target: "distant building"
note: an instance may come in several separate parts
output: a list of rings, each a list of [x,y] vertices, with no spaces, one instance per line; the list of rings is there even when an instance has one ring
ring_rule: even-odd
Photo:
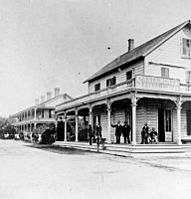
[[[55,93],[53,97],[51,93],[47,91],[47,97],[45,100],[45,96],[41,96],[41,99],[40,104],[38,99],[35,100],[35,105],[27,108],[21,111],[10,116],[13,125],[17,128],[18,132],[22,132],[26,135],[33,132],[33,130],[42,126],[45,125],[47,126],[51,124],[56,124],[55,113],[55,106],[59,104],[67,101],[73,99],[67,94],[60,94],[60,90],[59,88],[55,88]]]
[[[84,83],[88,83],[89,94],[73,99],[56,106],[56,112],[57,116],[61,115],[65,115],[65,129],[67,125],[67,116],[72,115],[76,115],[75,134],[75,138],[78,142],[78,116],[85,116],[93,128],[98,121],[101,125],[103,130],[103,137],[105,137],[108,143],[115,142],[114,131],[111,127],[111,123],[115,123],[119,120],[128,122],[131,126],[131,138],[132,144],[141,143],[141,130],[146,121],[150,127],[154,127],[158,132],[158,137],[160,142],[175,142],[181,145],[181,140],[191,139],[191,47],[191,22],[187,21],[139,46],[134,49],[134,40],[130,38],[128,46],[128,52],[118,57],[86,80]]]

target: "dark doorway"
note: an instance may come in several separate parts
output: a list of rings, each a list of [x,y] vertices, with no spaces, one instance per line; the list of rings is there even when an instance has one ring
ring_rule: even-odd
[[[187,110],[186,112],[187,118],[187,135],[191,135],[191,110]]]
[[[64,123],[61,119],[59,122],[58,120],[57,127],[57,141],[64,141]]]
[[[164,109],[158,109],[158,136],[159,142],[165,142],[165,137],[164,122]]]

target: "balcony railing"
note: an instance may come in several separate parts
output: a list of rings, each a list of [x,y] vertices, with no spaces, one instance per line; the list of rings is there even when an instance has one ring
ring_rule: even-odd
[[[139,89],[147,91],[161,91],[176,92],[180,92],[183,87],[182,84],[180,87],[180,82],[178,79],[164,78],[153,76],[138,75],[132,79],[118,84],[114,86],[103,89],[99,91],[82,96],[71,100],[61,104],[57,105],[56,110],[58,111],[64,109],[75,107],[85,104],[90,103],[94,101],[99,100],[116,95],[121,94],[119,93],[124,93],[131,89]]]
[[[177,79],[164,78],[153,76],[149,76],[137,75],[135,79],[135,87],[138,88],[143,89],[147,89],[163,91],[180,91],[180,81]]]

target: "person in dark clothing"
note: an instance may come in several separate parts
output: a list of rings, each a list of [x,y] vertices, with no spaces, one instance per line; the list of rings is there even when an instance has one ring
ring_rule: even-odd
[[[120,139],[122,132],[122,127],[119,120],[118,123],[116,125],[112,125],[111,123],[111,127],[116,128],[115,130],[116,142],[116,143],[120,143]]]
[[[142,139],[141,144],[148,144],[149,128],[147,124],[146,122],[142,129],[141,133],[141,137]]]
[[[62,119],[62,117],[60,117],[58,122],[57,125],[57,140],[59,141],[63,141],[64,139],[64,123]]]
[[[90,125],[89,123],[88,127],[87,131],[88,130],[89,144],[90,145],[92,145],[92,140],[94,137],[94,136],[91,124]]]
[[[130,131],[131,128],[130,125],[129,126],[126,120],[124,123],[124,126],[122,128],[122,132],[124,139],[124,143],[127,143],[127,140],[130,145],[130,137],[129,139]]]
[[[95,127],[95,133],[97,146],[97,150],[99,153],[99,146],[102,141],[102,128],[100,124],[97,124]]]
[[[154,127],[153,127],[151,132],[150,133],[150,138],[151,142],[155,142],[157,145],[158,141],[157,132],[156,131]]]

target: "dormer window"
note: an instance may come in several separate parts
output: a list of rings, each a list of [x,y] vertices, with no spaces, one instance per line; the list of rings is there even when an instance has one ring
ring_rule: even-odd
[[[106,87],[112,86],[116,84],[116,77],[115,76],[111,78],[106,80]]]
[[[94,86],[95,90],[95,91],[99,91],[101,86],[100,87],[100,83],[95,84],[95,88]]]
[[[183,38],[182,41],[182,56],[185,58],[190,58],[191,54],[191,40],[189,39]]]

